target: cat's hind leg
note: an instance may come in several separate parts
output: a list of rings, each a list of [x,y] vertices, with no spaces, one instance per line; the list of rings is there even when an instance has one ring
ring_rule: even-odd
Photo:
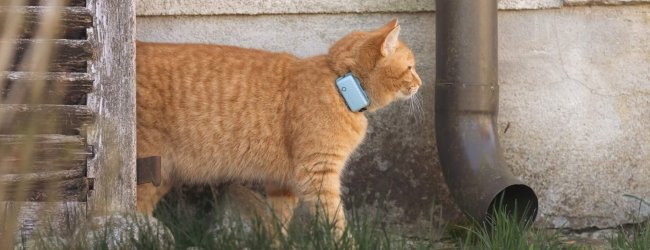
[[[144,114],[142,110],[138,110],[137,143],[137,158],[144,158],[154,156],[161,156],[160,177],[161,182],[159,186],[156,186],[151,183],[148,183],[137,185],[136,202],[137,210],[151,216],[156,205],[161,198],[171,190],[172,186],[171,178],[171,173],[174,163],[169,155],[163,155],[165,145],[163,138],[165,138],[161,131],[148,124],[141,122],[140,115]]]
[[[150,183],[142,184],[137,186],[137,210],[141,212],[145,213],[151,216],[155,207],[158,202],[164,195],[168,193],[172,186],[168,183],[161,183],[161,185],[157,187]]]

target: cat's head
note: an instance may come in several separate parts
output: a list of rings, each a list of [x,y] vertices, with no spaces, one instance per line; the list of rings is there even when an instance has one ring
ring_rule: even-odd
[[[383,107],[395,100],[402,99],[408,99],[416,93],[422,82],[415,69],[415,58],[412,52],[399,38],[400,26],[396,18],[377,30],[363,32],[354,32],[346,36],[334,44],[330,49],[328,55],[331,65],[335,72],[340,75],[351,72],[359,78],[370,99],[369,111],[373,111]]]

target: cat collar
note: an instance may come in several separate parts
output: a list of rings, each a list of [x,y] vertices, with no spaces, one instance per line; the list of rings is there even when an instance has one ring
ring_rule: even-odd
[[[358,78],[354,76],[351,72],[350,72],[336,79],[336,84],[338,91],[345,101],[346,104],[350,111],[355,112],[361,112],[365,111],[370,102],[368,98],[366,93],[362,87]]]

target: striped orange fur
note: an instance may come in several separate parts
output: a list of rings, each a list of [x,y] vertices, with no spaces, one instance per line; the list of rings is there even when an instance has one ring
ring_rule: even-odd
[[[218,45],[137,43],[137,157],[162,156],[162,184],[159,188],[148,184],[138,186],[137,205],[139,210],[151,213],[156,203],[175,184],[206,184],[229,180],[258,181],[266,183],[268,200],[283,223],[288,222],[299,199],[307,203],[313,212],[317,206],[323,207],[328,220],[335,222],[339,234],[345,226],[340,197],[340,176],[347,159],[362,141],[367,128],[367,120],[364,113],[350,112],[335,86],[335,79],[348,72],[354,73],[360,80],[370,99],[369,113],[375,111],[398,99],[406,99],[413,95],[422,83],[415,70],[415,59],[410,49],[398,39],[400,27],[395,19],[377,30],[351,33],[334,44],[327,54],[303,59],[288,54]]]

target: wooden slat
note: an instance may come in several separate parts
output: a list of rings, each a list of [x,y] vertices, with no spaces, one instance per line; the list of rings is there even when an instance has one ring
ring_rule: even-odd
[[[39,26],[42,22],[40,17],[45,13],[55,11],[60,12],[61,24],[61,32],[54,37],[58,37],[68,39],[86,39],[86,28],[92,27],[93,18],[88,9],[84,7],[68,7],[62,8],[38,6],[12,7],[4,7],[0,6],[0,17],[5,16],[11,12],[17,13],[23,17],[24,22],[21,28],[19,38],[33,38]],[[0,31],[2,31],[2,26],[0,26]]]
[[[0,188],[3,193],[1,197],[5,201],[86,201],[89,188],[89,180],[83,176],[78,178],[55,181],[51,180],[32,183],[16,184],[10,184],[0,185]]]
[[[40,233],[57,232],[63,235],[72,232],[77,224],[86,217],[86,202],[20,202],[8,201],[6,202],[0,202],[0,224],[4,226],[0,230],[0,246],[4,249],[13,249],[13,238],[17,235],[28,238],[33,234]]]
[[[0,135],[0,161],[2,173],[0,177],[0,188],[4,200],[43,201],[61,200],[74,201],[85,201],[89,187],[88,181],[85,177],[86,169],[86,157],[90,155],[83,142],[83,138],[76,136],[50,135],[38,135],[34,137],[10,135]],[[24,156],[20,154],[31,150],[31,154]],[[28,166],[20,166],[26,163]]]
[[[11,174],[20,174],[36,172],[68,170],[77,170],[81,171],[85,169],[87,157],[93,154],[86,145],[83,138],[79,136],[51,135],[21,136],[23,135],[0,135],[0,175]]]
[[[64,82],[80,82],[91,83],[91,88],[93,78],[90,74],[84,73],[64,73],[60,72],[52,73],[44,73],[22,72],[4,72],[0,74],[0,76],[9,81],[41,81]]]
[[[16,104],[4,104],[0,106],[0,134],[22,134],[26,133],[45,134],[61,134],[74,135],[78,134],[81,127],[92,122],[94,116],[93,112],[85,106],[77,105],[38,105]]]
[[[42,73],[20,72],[5,72],[0,74],[0,79],[4,79],[5,83],[4,89],[0,89],[0,97],[4,98],[5,103],[10,104],[18,104],[25,103],[27,98],[19,98],[16,100],[7,99],[11,91],[17,91],[20,87],[27,90],[22,97],[30,96],[30,90],[36,90],[40,85],[44,94],[40,104],[58,104],[81,105],[86,104],[86,95],[93,90],[92,75],[85,73],[74,73],[62,72]]]
[[[94,178],[94,189],[88,199],[89,207],[93,212],[112,211],[127,211],[135,209],[136,201],[135,197],[136,185],[136,116],[135,53],[135,3],[131,0],[112,1],[98,0],[89,0],[88,3],[96,19],[93,35],[89,37],[97,49],[103,52],[97,59],[92,61],[95,72],[95,85],[102,86],[88,96],[88,106],[97,113],[97,118],[95,123],[88,127],[88,143],[96,146],[97,156],[88,161],[88,178]]]
[[[21,4],[25,6],[45,6],[57,4],[60,2],[56,0],[24,0]],[[62,1],[64,2],[66,6],[77,6],[81,7],[86,6],[86,1],[84,0],[69,0],[65,1],[66,0]],[[10,4],[10,1],[0,1],[0,6],[6,6]]]
[[[71,170],[53,171],[22,174],[10,174],[0,175],[0,186],[12,185],[22,183],[34,183],[47,182],[72,179],[82,177],[85,175],[85,169],[73,169]]]
[[[35,46],[49,46],[52,50],[56,52],[50,60],[50,64],[48,70],[54,72],[87,72],[87,63],[86,61],[91,59],[93,54],[92,47],[89,41],[85,40],[46,39],[42,40],[16,39],[18,40],[0,40],[0,46],[11,43],[15,49],[14,59],[8,68],[13,71],[18,71],[21,63],[25,58],[27,51]]]

